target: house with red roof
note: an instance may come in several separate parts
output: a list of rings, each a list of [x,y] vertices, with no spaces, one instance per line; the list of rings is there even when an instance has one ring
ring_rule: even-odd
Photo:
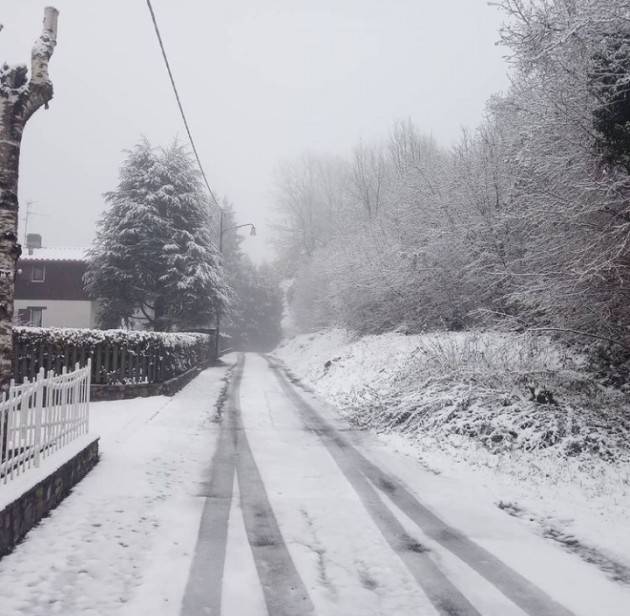
[[[87,248],[42,248],[42,237],[36,233],[27,235],[26,249],[19,260],[16,277],[14,311],[16,324],[38,327],[94,327],[96,314],[96,302],[90,299],[84,288],[83,279],[88,263]]]

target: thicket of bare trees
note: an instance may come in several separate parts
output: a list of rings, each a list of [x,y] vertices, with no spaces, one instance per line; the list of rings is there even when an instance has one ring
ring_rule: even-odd
[[[282,268],[295,278],[291,294],[295,316],[304,330],[337,323],[368,333],[399,327],[415,330],[431,328],[464,328],[492,318],[523,327],[574,330],[630,347],[630,54],[630,2],[619,0],[505,0],[499,3],[508,18],[500,39],[511,51],[512,85],[506,94],[491,99],[482,125],[447,152],[408,123],[397,123],[386,143],[358,146],[349,159],[310,155],[280,170],[277,182],[278,248]]]

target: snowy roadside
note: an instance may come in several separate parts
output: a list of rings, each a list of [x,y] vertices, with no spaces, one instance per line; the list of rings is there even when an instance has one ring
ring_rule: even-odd
[[[340,411],[345,418],[359,426],[374,430],[389,448],[413,456],[436,474],[460,479],[478,487],[489,501],[533,530],[599,567],[608,577],[630,585],[630,440],[626,422],[618,425],[611,420],[613,404],[627,418],[627,404],[614,392],[594,391],[574,361],[570,361],[550,344],[548,348],[524,351],[516,339],[484,339],[481,352],[476,339],[473,353],[467,335],[409,336],[394,333],[357,338],[342,330],[332,330],[294,337],[274,352],[301,382]],[[555,392],[558,404],[536,404],[517,389],[528,391],[529,377]],[[528,378],[503,379],[498,362],[527,374]],[[587,391],[594,401],[593,408],[584,408],[585,397],[571,396],[572,390]],[[462,371],[462,364],[472,357],[478,365]],[[502,352],[493,362],[488,356],[498,349]],[[484,375],[480,363],[492,377]]]
[[[56,510],[27,536],[14,552],[0,561],[0,601],[4,615],[92,614],[137,614],[150,611],[165,615],[178,613],[196,540],[203,499],[199,498],[215,445],[214,406],[223,388],[227,367],[207,369],[173,398],[157,397],[91,404],[92,431],[100,435],[101,461]]]

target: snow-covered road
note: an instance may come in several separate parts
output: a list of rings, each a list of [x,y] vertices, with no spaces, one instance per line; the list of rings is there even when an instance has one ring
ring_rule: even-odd
[[[479,497],[477,487],[431,473],[410,457],[387,450],[381,443],[338,422],[333,412],[313,396],[291,384],[278,367],[261,356],[247,355],[236,369],[224,413],[201,522],[199,538],[183,602],[182,616],[205,614],[229,616],[318,614],[325,615],[408,615],[559,616],[626,616],[630,611],[630,588],[609,580],[601,571],[532,532],[529,528]]]
[[[234,371],[220,421],[213,415],[226,367],[207,370],[175,396],[93,404],[93,424],[101,435],[102,460],[52,515],[31,532],[15,552],[0,561],[0,616],[135,616],[148,613],[163,616],[289,616],[464,615],[501,616],[627,616],[630,612],[630,587],[539,534],[523,520],[505,514],[480,485],[426,468],[415,457],[393,450],[389,443],[348,427],[333,409],[290,381],[272,360],[250,354],[242,357]]]

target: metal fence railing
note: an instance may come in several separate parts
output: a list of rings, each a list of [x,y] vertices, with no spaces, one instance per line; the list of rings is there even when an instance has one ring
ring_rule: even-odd
[[[91,360],[82,369],[77,362],[75,371],[67,372],[64,366],[61,374],[56,375],[51,371],[46,373],[42,367],[32,380],[26,379],[18,386],[12,380],[8,393],[4,393],[0,401],[0,481],[5,483],[32,467],[39,467],[41,459],[60,449],[81,435],[87,433],[89,428],[89,410],[91,375]]]

